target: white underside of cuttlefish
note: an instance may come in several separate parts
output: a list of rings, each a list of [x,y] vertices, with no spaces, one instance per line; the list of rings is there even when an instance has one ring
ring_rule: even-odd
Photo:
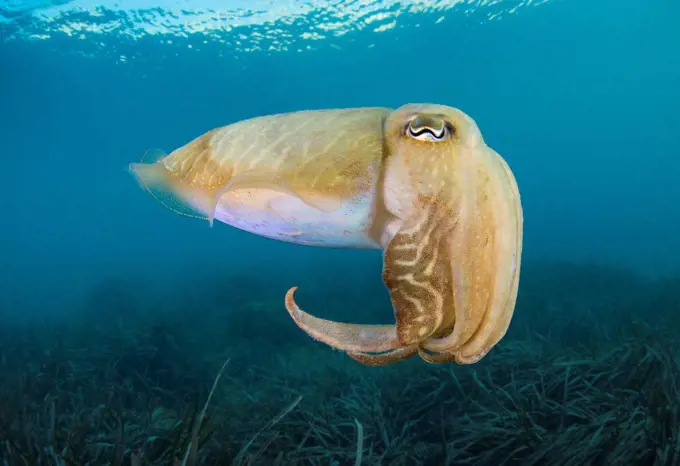
[[[410,104],[397,109],[367,108],[307,111],[253,118],[211,131],[153,163],[131,164],[131,171],[152,195],[177,213],[224,223],[267,238],[314,246],[384,250],[383,278],[395,309],[396,325],[347,324],[317,318],[301,310],[294,300],[295,286],[289,290],[284,303],[295,322],[310,335],[368,365],[389,364],[417,354],[428,362],[476,363],[505,335],[514,311],[519,279],[522,244],[522,210],[515,178],[505,161],[485,144],[474,120],[459,110],[444,106]]]
[[[249,232],[273,239],[300,244],[327,247],[362,248],[379,248],[378,244],[367,235],[372,208],[370,195],[364,194],[340,204],[333,211],[322,211],[317,207],[311,206],[293,194],[264,188],[262,189],[245,189],[233,191],[224,195],[216,207],[214,219]]]

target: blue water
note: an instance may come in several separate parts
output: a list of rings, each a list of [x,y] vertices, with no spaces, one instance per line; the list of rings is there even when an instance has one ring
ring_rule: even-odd
[[[50,321],[60,325],[77,325],[84,308],[106,307],[114,333],[126,322],[125,305],[110,304],[124,290],[148,321],[166,320],[162,313],[172,304],[175,319],[191,321],[199,343],[206,329],[229,325],[224,313],[241,312],[248,335],[235,346],[223,340],[225,354],[266,352],[267,335],[288,331],[290,337],[276,337],[309,354],[301,367],[342,356],[302,335],[288,320],[282,299],[289,286],[300,285],[299,300],[317,314],[339,319],[390,322],[392,312],[380,276],[380,252],[307,248],[268,240],[219,224],[213,226],[173,214],[142,192],[125,168],[150,149],[173,150],[212,128],[253,116],[306,109],[365,106],[397,107],[408,102],[436,102],[460,108],[476,120],[488,144],[507,159],[520,187],[525,221],[523,278],[513,331],[523,334],[520,314],[545,313],[531,304],[560,307],[554,301],[587,302],[583,319],[599,320],[598,307],[644,301],[650,310],[674,312],[680,290],[674,285],[650,299],[643,285],[680,276],[680,34],[680,1],[586,0],[431,2],[418,7],[377,1],[331,2],[314,10],[312,2],[256,2],[249,7],[228,1],[215,5],[186,2],[159,6],[120,3],[96,10],[83,2],[48,5],[16,2],[0,3],[0,184],[3,218],[0,234],[0,315],[12,334],[16,325]],[[308,464],[347,464],[352,459],[354,428],[349,425],[346,458],[333,446],[328,456]],[[230,434],[241,447],[267,420]],[[442,458],[409,460],[381,464],[444,464]],[[42,358],[32,354],[32,363],[15,360],[28,373]],[[381,436],[366,425],[366,447]],[[372,373],[343,358],[349,372]],[[81,344],[85,352],[96,352],[96,341]],[[407,449],[430,439],[404,440]],[[275,453],[263,454],[264,464],[274,464]],[[110,295],[98,296],[101,288],[114,287]],[[380,464],[366,454],[365,464]]]

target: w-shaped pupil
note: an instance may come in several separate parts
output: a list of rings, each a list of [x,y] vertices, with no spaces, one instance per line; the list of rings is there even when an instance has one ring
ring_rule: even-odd
[[[409,123],[408,133],[412,136],[419,139],[443,139],[446,135],[446,127],[445,123],[442,119],[423,116],[418,116]]]

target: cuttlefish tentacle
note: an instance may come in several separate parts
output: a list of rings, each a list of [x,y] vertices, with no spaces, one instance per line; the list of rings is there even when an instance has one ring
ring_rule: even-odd
[[[352,353],[378,353],[396,349],[401,346],[397,338],[395,325],[368,325],[340,323],[315,317],[301,310],[295,301],[294,296],[297,287],[293,287],[286,293],[285,302],[286,308],[297,325],[312,337],[336,349]]]
[[[286,308],[297,325],[313,338],[339,350],[345,351],[352,358],[366,365],[376,366],[381,365],[389,365],[418,353],[418,345],[402,346],[397,337],[396,325],[370,325],[348,324],[317,318],[301,310],[294,299],[294,294],[298,287],[292,287],[286,294],[285,302]]]

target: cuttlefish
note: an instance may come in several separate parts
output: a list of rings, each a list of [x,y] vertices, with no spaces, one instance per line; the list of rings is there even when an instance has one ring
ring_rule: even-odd
[[[417,354],[429,363],[473,364],[485,356],[505,335],[514,312],[518,289],[523,231],[523,214],[516,179],[503,157],[487,146],[475,121],[459,109],[435,104],[410,104],[397,108],[359,108],[300,111],[252,118],[214,129],[151,163],[130,164],[130,170],[146,190],[173,211],[207,220],[212,224],[216,220],[252,233],[277,240],[320,247],[379,249],[383,252],[383,276],[395,313],[396,325],[349,324],[318,318],[300,309],[294,298],[295,286],[285,295],[285,306],[297,325],[312,337],[367,365],[388,365]]]

